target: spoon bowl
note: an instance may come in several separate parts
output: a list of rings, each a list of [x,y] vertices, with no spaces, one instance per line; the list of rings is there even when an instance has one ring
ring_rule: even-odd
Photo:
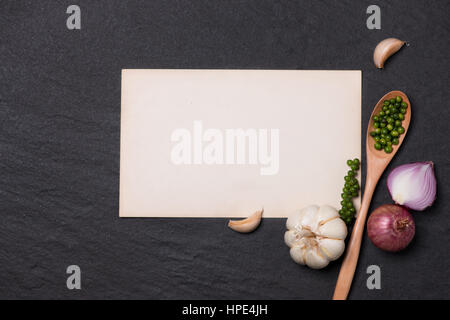
[[[400,91],[391,91],[383,96],[378,102],[374,108],[370,118],[366,136],[366,149],[367,154],[371,153],[374,157],[387,159],[391,160],[400,147],[405,137],[409,127],[411,119],[411,105],[407,95]],[[393,151],[389,154],[381,150],[376,150],[374,146],[374,139],[369,135],[372,130],[374,121],[373,122],[373,117],[380,112],[383,106],[385,100],[389,100],[398,96],[400,96],[404,102],[406,102],[408,105],[407,111],[405,115],[405,119],[402,121],[402,125],[406,131],[401,135],[399,137],[399,145],[392,145]]]
[[[333,298],[335,300],[345,300],[348,295],[356,268],[360,250],[365,223],[373,194],[380,177],[402,144],[408,130],[411,119],[411,104],[406,94],[400,91],[391,91],[382,97],[378,102],[374,108],[369,121],[366,137],[366,159],[367,167],[366,180],[362,203],[360,210],[357,216],[345,256],[340,271]],[[387,153],[383,150],[377,150],[374,146],[375,142],[374,138],[370,136],[373,126],[373,116],[379,113],[383,106],[384,101],[393,98],[400,96],[408,105],[404,120],[402,122],[405,132],[399,136],[399,145],[392,145],[392,153]]]

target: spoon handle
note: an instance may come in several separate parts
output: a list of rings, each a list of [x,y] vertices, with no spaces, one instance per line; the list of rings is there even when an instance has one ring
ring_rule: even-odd
[[[375,179],[369,179],[369,176],[366,182],[362,204],[355,223],[344,259],[343,263],[342,263],[334,294],[333,300],[345,300],[348,295],[357,265],[364,229],[366,219],[371,200],[379,177]]]

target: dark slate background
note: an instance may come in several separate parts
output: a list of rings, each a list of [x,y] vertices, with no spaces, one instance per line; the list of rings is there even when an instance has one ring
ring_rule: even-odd
[[[226,228],[226,219],[118,219],[121,68],[338,69],[363,69],[363,135],[372,108],[381,96],[393,89],[405,90],[412,102],[413,121],[404,144],[388,169],[407,162],[430,160],[435,161],[438,180],[438,199],[432,208],[414,215],[418,233],[408,249],[398,254],[388,254],[377,249],[365,237],[350,299],[413,299],[450,298],[450,246],[449,167],[450,108],[449,103],[449,1],[375,1],[382,9],[382,30],[367,30],[365,10],[373,1],[220,1],[216,0],[192,1],[124,1],[118,0],[36,1],[0,0],[0,298],[79,299],[94,298],[187,299],[330,299],[341,263],[334,263],[324,270],[316,271],[294,264],[283,241],[285,219],[266,219],[257,231],[250,235],[237,234]],[[377,70],[372,63],[373,48],[381,40],[391,35],[406,40],[411,44],[392,57],[383,71]],[[66,27],[66,8],[75,2],[82,9],[82,31],[69,31]],[[369,291],[366,287],[366,268],[373,263],[382,268],[382,290]],[[66,289],[66,266],[78,264],[82,270],[82,291]],[[386,188],[384,175],[373,199],[372,208],[391,202]]]

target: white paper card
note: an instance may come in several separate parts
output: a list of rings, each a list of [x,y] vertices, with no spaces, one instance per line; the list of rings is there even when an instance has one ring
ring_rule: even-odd
[[[202,70],[122,70],[122,83],[120,181],[120,217],[244,217],[264,207],[264,217],[285,217],[294,211],[311,204],[330,204],[338,209],[345,176],[348,169],[346,159],[361,158],[361,71]],[[358,208],[360,200],[354,201]]]

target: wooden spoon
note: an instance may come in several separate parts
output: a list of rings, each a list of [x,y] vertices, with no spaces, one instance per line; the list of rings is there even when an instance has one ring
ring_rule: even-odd
[[[371,200],[378,181],[385,169],[400,147],[406,135],[411,119],[411,105],[407,95],[400,91],[391,91],[381,98],[375,107],[370,118],[366,138],[366,148],[367,170],[364,194],[361,207],[356,219],[344,260],[341,267],[334,294],[333,300],[345,300],[348,295],[356,268],[359,255],[364,228],[367,215]],[[406,131],[400,136],[398,145],[392,145],[393,151],[389,154],[381,150],[374,149],[374,139],[370,136],[370,132],[373,131],[373,116],[381,111],[384,101],[395,97],[399,95],[408,106],[402,125]]]

